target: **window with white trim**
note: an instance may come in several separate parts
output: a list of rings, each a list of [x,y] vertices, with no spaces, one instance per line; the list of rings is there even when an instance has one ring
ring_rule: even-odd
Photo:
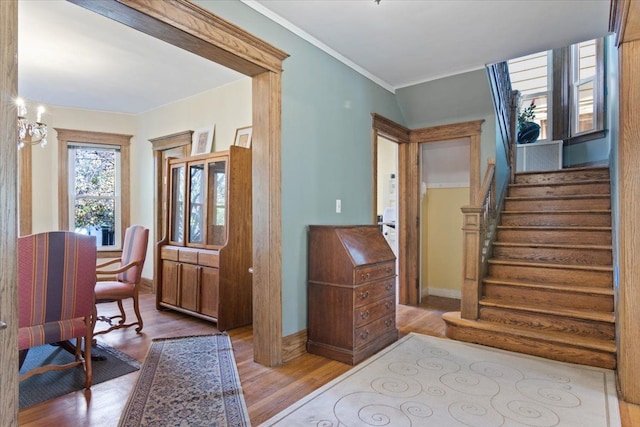
[[[508,61],[509,72],[513,89],[521,92],[519,111],[535,103],[535,120],[541,127],[540,140],[562,140],[568,144],[604,137],[604,39],[594,39],[561,48],[525,56]]]
[[[70,209],[69,222],[69,229],[79,233],[96,236],[97,247],[103,249],[112,249],[121,247],[120,237],[121,233],[121,159],[119,147],[94,144],[70,143],[68,147],[68,162],[69,168],[68,179],[68,205]]]

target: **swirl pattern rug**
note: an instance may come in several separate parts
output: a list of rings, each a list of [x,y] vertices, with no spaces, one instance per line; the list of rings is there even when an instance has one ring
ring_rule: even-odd
[[[243,396],[230,338],[225,334],[158,339],[154,339],[120,420],[119,426],[231,426],[238,427],[251,426]]]
[[[411,333],[267,421],[261,426],[349,427],[390,426],[397,427],[438,426],[508,427],[523,426],[550,427],[554,426],[597,427],[611,427],[621,425],[613,371],[553,361],[456,341]]]

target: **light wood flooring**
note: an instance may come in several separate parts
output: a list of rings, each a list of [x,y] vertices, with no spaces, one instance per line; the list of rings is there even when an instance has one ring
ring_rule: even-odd
[[[253,362],[252,327],[243,327],[229,331],[247,406],[252,425],[256,426],[349,369],[348,365],[310,354],[306,354],[278,368],[267,368]],[[116,424],[139,373],[135,372],[106,382],[92,386],[91,390],[72,393],[23,410],[19,415],[19,425],[32,427],[73,426],[112,427]],[[128,354],[142,362],[145,357],[153,338],[202,334],[218,332],[214,325],[176,312],[155,310],[154,295],[144,293],[141,298],[144,326],[142,333],[138,334],[131,328],[99,336],[99,340]],[[414,332],[444,337],[444,323],[441,318],[443,312],[459,310],[459,301],[445,298],[430,297],[419,307],[398,306],[397,322],[401,335]],[[623,403],[620,405],[623,427],[640,427],[640,406]],[[109,305],[99,306],[101,314],[114,309]]]

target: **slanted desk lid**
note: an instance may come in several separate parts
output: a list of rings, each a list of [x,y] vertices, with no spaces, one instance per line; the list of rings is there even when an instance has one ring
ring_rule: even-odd
[[[354,266],[373,264],[388,261],[394,261],[396,257],[390,247],[386,240],[377,226],[356,226],[352,227],[336,228],[336,232],[340,238],[346,250],[353,262]]]

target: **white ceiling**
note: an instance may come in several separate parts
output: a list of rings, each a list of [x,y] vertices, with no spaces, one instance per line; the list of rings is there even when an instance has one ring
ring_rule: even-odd
[[[409,85],[480,68],[486,64],[606,35],[608,26],[609,0],[382,0],[378,4],[373,0],[326,0],[304,1],[280,0],[243,0],[246,4],[290,29],[391,91]],[[130,113],[139,113],[245,77],[63,0],[19,0],[19,93],[25,98],[51,105]]]

